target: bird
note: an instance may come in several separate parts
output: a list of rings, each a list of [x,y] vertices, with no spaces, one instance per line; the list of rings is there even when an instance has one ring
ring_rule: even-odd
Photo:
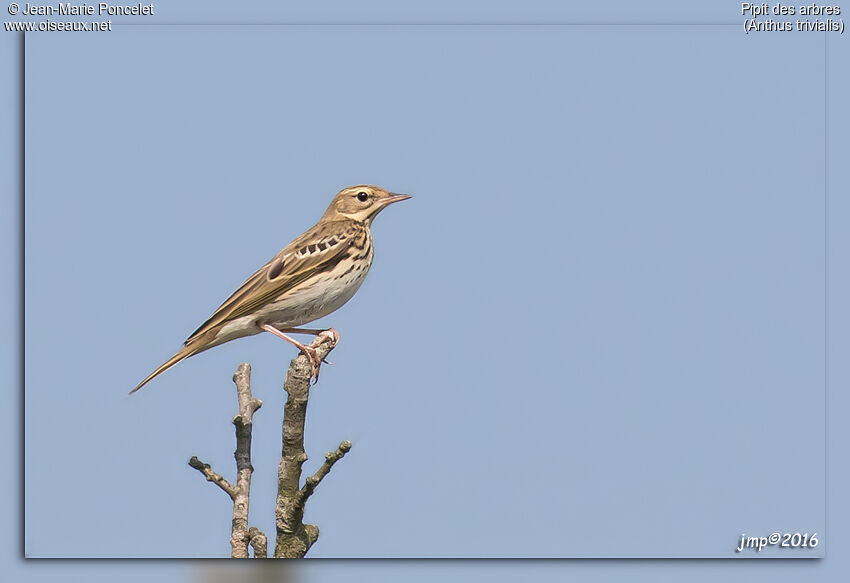
[[[179,351],[152,372],[129,393],[134,393],[160,374],[185,359],[231,340],[264,332],[268,332],[293,344],[310,360],[313,381],[318,381],[320,362],[314,349],[290,337],[287,333],[300,333],[318,335],[329,333],[338,341],[339,335],[334,329],[324,330],[305,329],[298,327],[335,312],[352,297],[363,282],[372,264],[373,252],[371,225],[375,217],[390,204],[409,199],[411,195],[394,193],[377,186],[364,184],[345,188],[338,192],[317,224],[292,241],[244,282],[185,342]]]

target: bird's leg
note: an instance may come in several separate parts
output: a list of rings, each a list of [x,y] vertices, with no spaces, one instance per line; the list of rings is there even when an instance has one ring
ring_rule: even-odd
[[[318,382],[319,371],[321,362],[318,357],[316,350],[310,346],[301,343],[283,333],[282,331],[268,324],[263,324],[259,326],[264,330],[289,342],[295,346],[307,357],[311,364],[311,376],[314,380],[314,382]],[[286,331],[293,331],[293,329],[286,329]]]
[[[287,328],[283,329],[280,329],[282,332],[289,333],[310,334],[316,336],[321,335],[326,330],[317,329],[295,328]]]
[[[326,330],[316,329],[294,328],[287,328],[279,331],[289,333],[294,333],[311,334],[317,336],[326,336],[333,340],[334,345],[339,342],[340,334],[333,327]],[[328,364],[333,364],[325,359],[324,358],[322,362]]]

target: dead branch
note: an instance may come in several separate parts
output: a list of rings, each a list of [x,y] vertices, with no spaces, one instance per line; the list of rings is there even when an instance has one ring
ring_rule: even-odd
[[[321,481],[325,478],[332,468],[352,448],[349,441],[342,442],[335,451],[326,454],[324,464],[301,485],[302,464],[308,459],[304,447],[304,433],[312,370],[310,360],[303,353],[292,360],[285,379],[284,388],[288,395],[283,416],[281,461],[279,465],[277,502],[275,512],[277,533],[274,558],[302,558],[319,537],[318,526],[302,523],[307,501]],[[248,558],[251,546],[254,558],[267,558],[267,536],[255,527],[249,527],[250,486],[253,469],[251,462],[252,418],[255,411],[261,407],[261,401],[252,396],[250,385],[250,366],[246,363],[239,366],[233,378],[237,389],[239,412],[233,419],[236,432],[236,450],[234,454],[237,468],[237,480],[235,486],[193,455],[188,464],[230,496],[233,502],[231,545],[233,558]],[[324,360],[337,343],[339,336],[334,330],[320,333],[311,345],[320,360]]]
[[[249,538],[249,542],[254,551],[254,558],[267,558],[267,536],[255,527],[251,527],[248,532]]]
[[[239,411],[232,421],[235,427],[236,441],[236,449],[234,453],[237,469],[237,480],[235,486],[231,484],[224,478],[194,456],[189,460],[189,465],[204,474],[207,479],[217,485],[230,496],[233,501],[232,530],[231,536],[232,558],[249,558],[248,546],[252,546],[256,558],[267,556],[267,544],[265,535],[255,527],[249,528],[248,523],[250,499],[250,487],[253,468],[251,460],[252,421],[254,412],[262,406],[262,402],[252,396],[250,385],[250,365],[242,363],[233,376],[233,380],[236,385]]]
[[[207,480],[217,485],[218,486],[233,499],[235,498],[235,487],[231,484],[222,476],[213,470],[212,470],[210,465],[199,460],[196,456],[193,456],[189,461],[189,466],[199,471],[205,476]]]
[[[311,377],[311,366],[306,356],[302,354],[292,360],[284,384],[288,397],[285,405],[282,432],[282,451],[278,474],[278,489],[276,509],[276,536],[275,558],[302,558],[319,537],[318,526],[303,524],[304,511],[307,500],[317,485],[327,474],[335,462],[342,458],[351,447],[350,442],[343,442],[336,451],[327,454],[325,463],[314,475],[307,479],[302,489],[300,484],[303,464],[308,458],[304,449],[304,432]],[[336,345],[339,336],[333,331],[320,334],[311,345],[316,351],[319,358],[323,360]]]
[[[351,441],[343,441],[335,451],[326,453],[325,457],[325,461],[316,473],[306,479],[304,486],[299,490],[298,503],[302,510],[307,500],[321,481],[330,471],[333,465],[343,457],[351,448]]]

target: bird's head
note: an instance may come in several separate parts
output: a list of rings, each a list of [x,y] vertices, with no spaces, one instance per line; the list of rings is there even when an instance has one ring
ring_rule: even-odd
[[[346,219],[360,221],[369,224],[374,217],[387,206],[393,203],[411,198],[409,195],[392,193],[374,185],[358,185],[343,189],[334,198],[321,220],[323,222]]]

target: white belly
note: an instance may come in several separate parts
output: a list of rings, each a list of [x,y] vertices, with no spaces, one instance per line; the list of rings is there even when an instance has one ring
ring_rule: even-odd
[[[279,300],[260,311],[260,318],[264,319],[279,328],[297,327],[330,314],[344,305],[357,291],[367,275],[369,266],[365,265],[363,269],[356,269],[336,280],[332,279],[332,274],[324,280],[318,280],[307,286],[303,285],[296,288]]]
[[[356,269],[335,279],[333,271],[323,279],[301,284],[276,301],[260,309],[255,313],[238,318],[224,325],[215,338],[215,344],[220,344],[229,340],[259,333],[258,323],[266,322],[280,329],[298,327],[325,316],[340,308],[353,296],[365,279],[370,266],[366,264],[360,269]]]

